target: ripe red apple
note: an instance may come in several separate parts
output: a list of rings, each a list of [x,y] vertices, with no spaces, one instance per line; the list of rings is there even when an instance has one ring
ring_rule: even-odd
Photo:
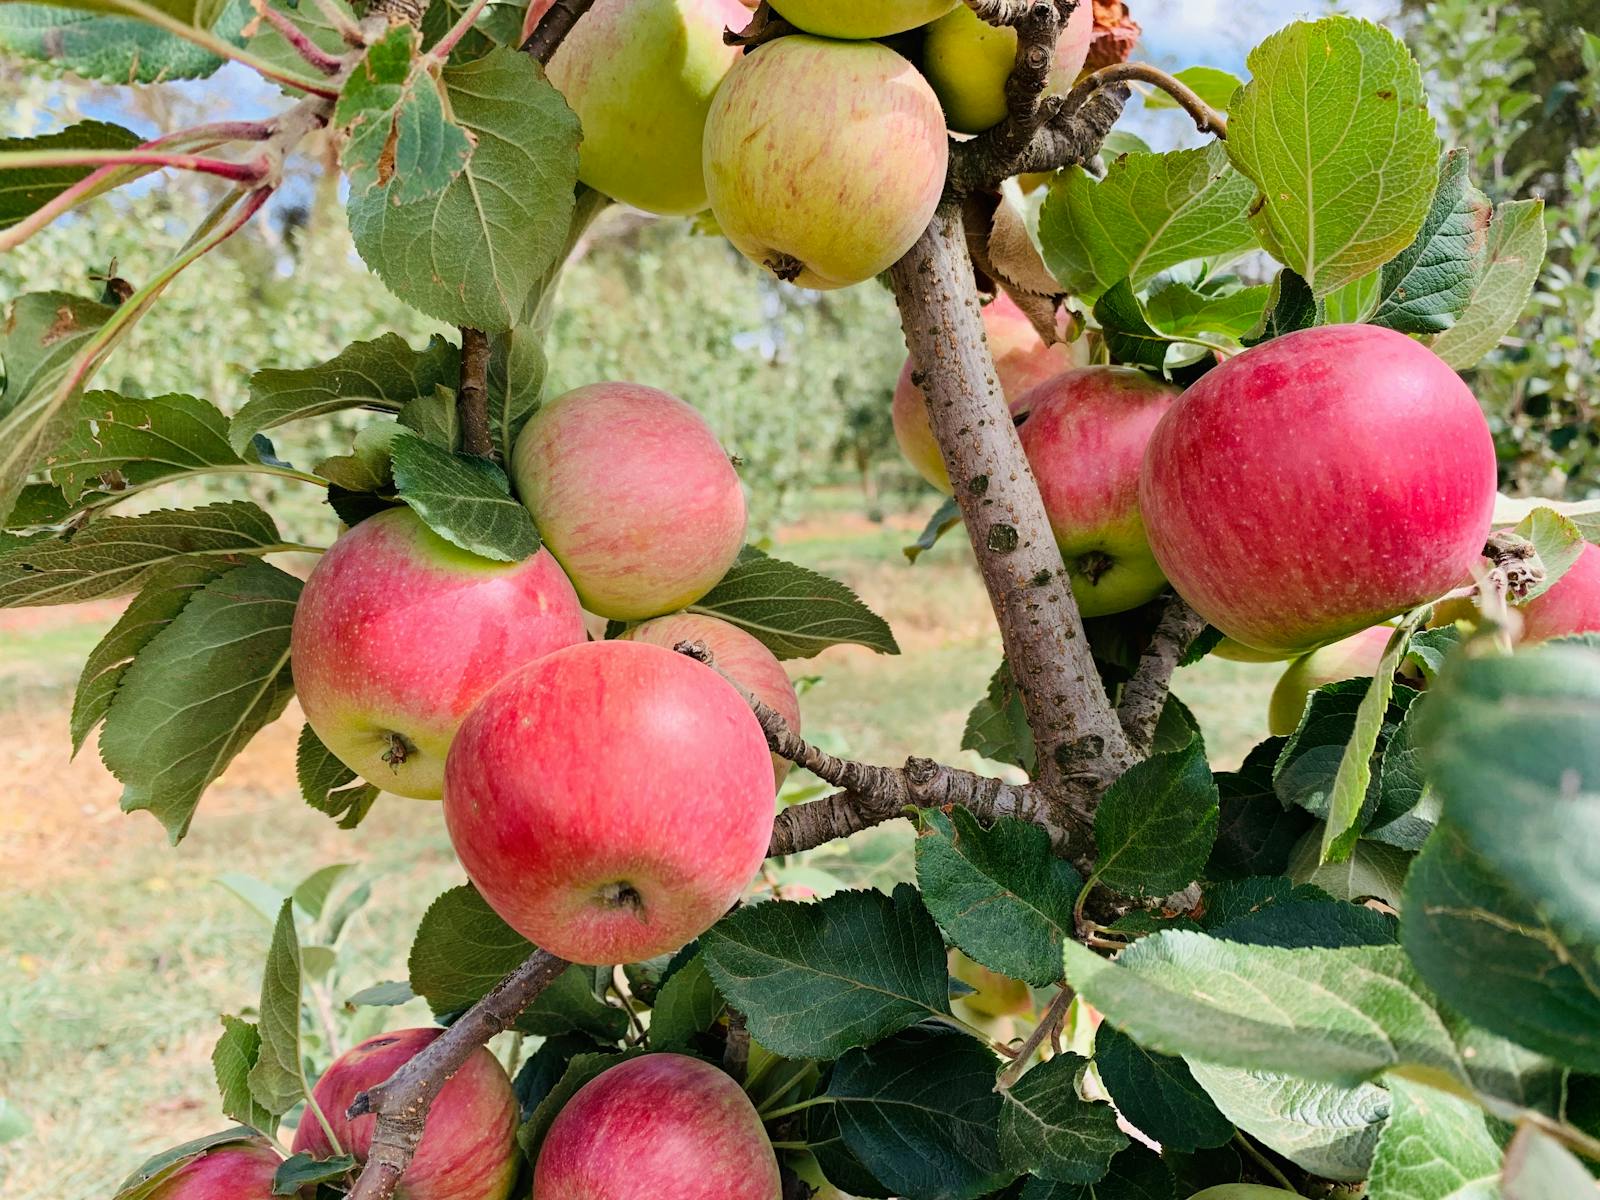
[[[652,1053],[613,1066],[579,1089],[556,1116],[541,1147],[534,1175],[534,1195],[546,1200],[780,1200],[781,1186],[776,1158],[760,1118],[747,1096],[730,1076],[706,1062],[678,1054]]]
[[[428,1111],[422,1138],[398,1194],[406,1200],[507,1200],[515,1181],[520,1161],[515,1137],[520,1114],[509,1080],[498,1059],[485,1047],[478,1047],[444,1085]],[[386,1033],[369,1038],[336,1059],[318,1081],[312,1093],[344,1150],[364,1163],[369,1152],[376,1118],[371,1114],[351,1119],[344,1115],[358,1093],[383,1082],[442,1033],[439,1028],[417,1028]],[[292,1150],[323,1158],[334,1152],[318,1119],[309,1110],[301,1117]]]
[[[1030,387],[1072,367],[1087,365],[1087,345],[1085,340],[1046,346],[1029,320],[1011,298],[1002,293],[982,310],[983,325],[1003,395],[1016,413],[1016,403]],[[949,496],[954,491],[932,431],[923,390],[913,381],[914,365],[909,355],[895,387],[891,416],[896,438],[904,458],[932,485]]]
[[[878,38],[913,29],[934,20],[950,10],[960,0],[875,0],[870,4],[863,4],[856,0],[776,0],[772,7],[778,14],[800,30],[821,36],[842,39],[865,39]]]
[[[283,1160],[279,1154],[264,1142],[252,1141],[224,1145],[208,1151],[186,1163],[165,1179],[147,1196],[145,1200],[271,1200],[273,1176]]]
[[[1140,504],[1154,556],[1178,592],[1223,634],[1258,650],[1308,651],[1409,610],[1453,588],[1482,553],[1495,500],[1496,459],[1488,426],[1470,390],[1434,353],[1404,335],[1368,324],[1313,328],[1279,337],[1228,360],[1191,386],[1156,427],[1142,469]]]
[[[1374,626],[1340,641],[1317,649],[1293,661],[1285,671],[1271,695],[1268,712],[1269,732],[1277,737],[1292,734],[1298,726],[1310,696],[1321,687],[1335,682],[1374,675],[1394,630],[1388,626]]]
[[[701,164],[701,143],[712,96],[740,52],[723,41],[724,28],[742,29],[750,21],[749,9],[739,0],[598,0],[564,39],[548,66],[549,78],[581,119],[583,139],[579,149],[579,179],[614,199],[662,215],[685,215],[705,208],[707,200]],[[524,20],[524,40],[555,0],[532,0]]]
[[[1004,88],[1016,57],[1017,34],[1013,28],[991,26],[979,19],[967,4],[961,4],[927,28],[923,67],[946,112],[951,130],[977,134],[999,123],[1008,114]],[[1062,95],[1069,91],[1086,61],[1094,31],[1093,3],[1083,2],[1077,6],[1059,37],[1047,95]]]
[[[635,962],[677,949],[709,928],[741,894],[765,856],[773,826],[772,766],[762,729],[735,688],[711,668],[659,646],[628,640],[569,647],[506,679],[480,702],[460,729],[447,765],[444,811],[450,839],[470,879],[493,909],[523,936],[561,957],[592,965]]]
[[[1151,600],[1166,587],[1166,579],[1151,553],[1139,507],[1139,477],[1146,446],[1155,427],[1177,398],[1177,390],[1131,367],[1095,366],[1065,372],[1029,390],[1018,403],[1027,414],[1018,431],[1084,617],[1123,612]]]
[[[714,666],[784,718],[790,729],[797,734],[801,731],[801,713],[795,688],[779,661],[761,641],[731,623],[702,614],[682,613],[658,618],[636,626],[623,635],[623,639],[650,643],[672,649],[682,642],[701,642],[711,652]],[[776,785],[780,787],[792,764],[775,753],[772,757]]]
[[[721,579],[742,548],[746,524],[745,498],[738,476],[708,424],[694,408],[666,392],[634,384],[610,382],[581,387],[543,404],[521,433],[514,449],[512,471],[521,499],[530,508],[544,542],[569,575],[585,608],[610,619],[633,620],[660,615],[697,601]]]
[[[895,51],[873,41],[836,41],[794,34],[762,45],[734,65],[713,101],[704,140],[705,179],[712,210],[723,233],[745,256],[804,288],[831,289],[858,283],[886,270],[910,248],[929,223],[942,192],[948,161],[947,135],[938,101],[924,77]]]
[[[434,800],[442,794],[445,756],[454,733],[471,706],[505,675],[555,649],[585,640],[578,597],[552,555],[542,551],[519,563],[499,563],[465,552],[432,532],[410,508],[394,508],[364,520],[340,537],[311,572],[294,613],[290,658],[296,690],[308,722],[325,745],[350,769],[391,793]]]

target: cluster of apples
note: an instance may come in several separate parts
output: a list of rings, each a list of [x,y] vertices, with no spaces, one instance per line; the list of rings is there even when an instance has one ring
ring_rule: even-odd
[[[1004,86],[1015,56],[1016,32],[987,26],[961,0],[775,0],[772,9],[800,31],[745,51],[724,44],[723,31],[746,26],[752,13],[743,0],[599,0],[562,43],[549,65],[549,77],[581,119],[580,179],[614,199],[660,215],[690,215],[709,206],[724,235],[744,254],[782,278],[818,290],[848,286],[884,271],[904,254],[927,226],[943,189],[948,162],[948,130],[977,134],[1005,116]],[[1092,5],[1077,7],[1060,38],[1050,88],[1058,92],[1069,88],[1085,62],[1093,32]],[[534,0],[524,30],[531,31],[555,0]],[[915,44],[893,39],[923,29]],[[921,60],[918,66],[881,37]]]

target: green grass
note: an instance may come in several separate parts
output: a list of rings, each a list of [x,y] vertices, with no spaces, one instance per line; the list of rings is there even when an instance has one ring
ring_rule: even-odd
[[[355,862],[374,895],[345,933],[333,999],[380,979],[402,977],[410,933],[430,899],[461,880],[433,805],[385,797],[356,834],[343,833],[299,801],[293,778],[293,725],[287,721],[261,735],[204,799],[190,836],[174,850],[149,816],[116,812],[117,786],[94,762],[93,748],[69,765],[66,726],[69,698],[84,656],[111,618],[103,609],[88,618],[0,634],[0,758],[20,762],[0,806],[0,1095],[32,1121],[32,1133],[0,1147],[0,1174],[8,1200],[104,1195],[148,1153],[221,1126],[209,1061],[219,1013],[247,1013],[255,1001],[269,925],[215,879],[228,871],[255,876],[281,888],[331,861]],[[833,748],[870,761],[896,762],[913,753],[956,758],[965,717],[999,658],[999,642],[965,544],[954,534],[912,568],[899,552],[916,532],[908,518],[882,527],[848,516],[861,506],[841,490],[818,506],[827,516],[784,532],[773,552],[843,578],[892,623],[905,653],[892,657],[844,647],[792,669],[818,678],[802,698],[806,730]],[[1217,766],[1233,764],[1261,736],[1273,669],[1209,661],[1180,673],[1177,691],[1198,714]],[[817,852],[815,863],[853,882],[906,876],[910,870],[908,829]],[[397,1024],[426,1019],[415,1003],[397,1015],[365,1009]],[[337,1020],[346,1041],[361,1031]]]

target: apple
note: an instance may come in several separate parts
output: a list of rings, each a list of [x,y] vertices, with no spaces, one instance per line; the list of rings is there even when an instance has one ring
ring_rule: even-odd
[[[1394,629],[1388,626],[1374,626],[1335,643],[1317,649],[1293,661],[1277,683],[1269,702],[1268,718],[1269,732],[1277,737],[1292,734],[1298,726],[1310,696],[1323,686],[1340,681],[1375,675]]]
[[[876,0],[868,5],[856,0],[776,0],[771,6],[779,15],[803,32],[839,39],[873,39],[898,33],[924,25],[947,13],[959,0]]]
[[[1273,663],[1290,661],[1298,656],[1294,651],[1262,650],[1242,644],[1224,636],[1209,653],[1216,658],[1239,663]]]
[[[742,549],[747,520],[744,493],[735,469],[705,419],[691,406],[666,392],[636,384],[608,382],[578,388],[543,404],[521,433],[514,448],[512,471],[521,499],[531,510],[544,543],[567,572],[585,608],[608,618],[633,621],[683,608],[706,593],[722,578]]]
[[[708,203],[700,162],[701,142],[713,94],[741,52],[723,41],[724,28],[743,29],[751,15],[741,0],[598,0],[567,35],[548,66],[548,77],[581,120],[579,180],[616,200],[659,215],[685,215],[700,211]],[[524,40],[555,0],[532,0],[523,25]]]
[[[923,68],[944,109],[951,130],[975,135],[997,124],[1007,116],[1005,85],[1016,59],[1016,30],[986,24],[964,3],[927,27]],[[1093,4],[1083,0],[1073,12],[1058,39],[1047,95],[1063,95],[1069,91],[1085,64],[1094,30]]]
[[[1096,366],[1067,371],[1027,391],[1018,403],[1026,413],[1018,432],[1038,485],[1053,532],[1063,555],[1081,613],[1089,618],[1124,611],[1155,598],[1167,582],[1149,547],[1139,505],[1139,474],[1149,436],[1176,400],[1179,391],[1132,367]]]
[[[699,614],[683,613],[657,618],[634,627],[622,636],[624,640],[644,642],[672,649],[682,642],[701,642],[711,652],[714,667],[729,676],[734,682],[778,713],[794,733],[799,734],[801,729],[801,713],[795,688],[779,661],[763,643],[737,626],[717,618]],[[772,757],[776,785],[780,787],[792,764],[775,753]]]
[[[950,953],[949,969],[952,975],[976,989],[973,993],[959,997],[957,1002],[978,1016],[991,1018],[1012,1016],[1030,1012],[1034,1007],[1031,989],[1025,982],[1011,978],[978,963],[959,950],[952,949]]]
[[[404,1200],[506,1200],[515,1184],[520,1158],[515,1137],[521,1115],[508,1076],[497,1058],[486,1048],[478,1046],[444,1085],[427,1112],[422,1138],[397,1194]],[[385,1081],[443,1032],[437,1028],[416,1028],[381,1034],[366,1040],[336,1059],[315,1085],[312,1093],[344,1151],[364,1163],[370,1149],[376,1117],[370,1114],[352,1119],[344,1115],[358,1093]],[[292,1146],[294,1153],[306,1152],[321,1159],[334,1151],[314,1112],[303,1113]]]
[[[541,551],[519,563],[502,563],[473,555],[440,538],[408,507],[379,512],[343,534],[320,560],[305,584],[293,617],[291,660],[295,689],[309,724],[328,749],[354,772],[386,790],[413,798],[438,799],[442,793],[445,756],[454,733],[472,705],[506,674],[558,648],[585,640],[577,594],[551,554]]]
[[[1402,334],[1371,325],[1337,325],[1294,332],[1246,351],[1208,372],[1181,396],[1152,434],[1141,477],[1140,505],[1155,558],[1177,591],[1221,633],[1257,650],[1305,652],[1386,620],[1451,590],[1482,554],[1495,501],[1496,457],[1488,426],[1472,394],[1453,371],[1426,347]]]
[[[937,98],[922,75],[903,57],[880,43],[835,41],[793,34],[757,47],[734,66],[712,103],[704,140],[705,179],[712,210],[723,233],[744,255],[784,279],[814,289],[842,288],[873,277],[897,261],[926,229],[941,196],[948,163],[947,136]]]
[[[618,640],[568,647],[505,679],[478,704],[459,731],[447,765],[444,810],[449,836],[467,874],[489,905],[521,935],[563,958],[590,965],[636,962],[676,950],[709,928],[743,892],[766,855],[774,818],[772,763],[761,727],[736,689],[712,668],[657,645]]]
[[[555,1117],[541,1146],[534,1174],[533,1193],[542,1200],[643,1200],[669,1197],[673,1200],[779,1200],[782,1190],[776,1157],[756,1110],[738,1084],[722,1070],[698,1059],[671,1053],[650,1053],[610,1067],[578,1090]]]
[[[1086,339],[1046,346],[1022,310],[1003,292],[982,310],[983,325],[1003,395],[1012,407],[1030,387],[1072,367],[1086,365],[1088,349]],[[894,432],[904,458],[933,486],[948,495],[954,492],[930,424],[925,395],[914,381],[914,362],[908,357],[895,387],[891,413]]]
[[[1545,592],[1515,609],[1522,619],[1519,644],[1527,645],[1555,638],[1600,631],[1600,547],[1586,542],[1571,567]],[[1472,598],[1457,598],[1437,605],[1431,625],[1447,625],[1459,619],[1476,624],[1478,611]]]
[[[145,1200],[270,1200],[273,1196],[272,1183],[276,1170],[283,1160],[279,1154],[263,1141],[250,1141],[223,1145],[205,1152],[187,1162],[169,1175],[146,1196]]]
[[[1301,1193],[1264,1185],[1241,1183],[1231,1183],[1211,1187],[1192,1195],[1188,1200],[1300,1200]]]

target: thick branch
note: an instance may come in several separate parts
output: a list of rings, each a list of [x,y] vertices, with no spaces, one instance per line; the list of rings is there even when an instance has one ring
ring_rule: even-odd
[[[457,410],[461,431],[463,452],[491,460],[495,453],[488,411],[488,392],[487,381],[490,352],[488,337],[480,330],[461,326],[461,353],[457,402]]]
[[[1098,91],[1126,81],[1136,81],[1150,84],[1167,93],[1190,115],[1200,133],[1210,133],[1225,140],[1227,132],[1227,118],[1214,110],[1193,90],[1167,73],[1151,65],[1137,62],[1124,62],[1104,67],[1081,79],[1067,95],[1064,108],[1069,112],[1076,112]]]
[[[511,1026],[519,1014],[570,964],[540,949],[385,1082],[358,1095],[348,1111],[350,1119],[373,1112],[377,1117],[367,1160],[348,1200],[390,1200],[420,1143],[428,1110],[447,1080],[464,1064],[472,1052]]]
[[[1168,600],[1161,618],[1133,675],[1124,687],[1117,715],[1135,754],[1148,755],[1153,741],[1156,727],[1167,698],[1173,673],[1184,654],[1205,626],[1206,621],[1175,593]]]
[[[540,20],[537,26],[522,45],[521,49],[543,65],[548,65],[562,42],[581,16],[592,6],[595,0],[557,0]]]

